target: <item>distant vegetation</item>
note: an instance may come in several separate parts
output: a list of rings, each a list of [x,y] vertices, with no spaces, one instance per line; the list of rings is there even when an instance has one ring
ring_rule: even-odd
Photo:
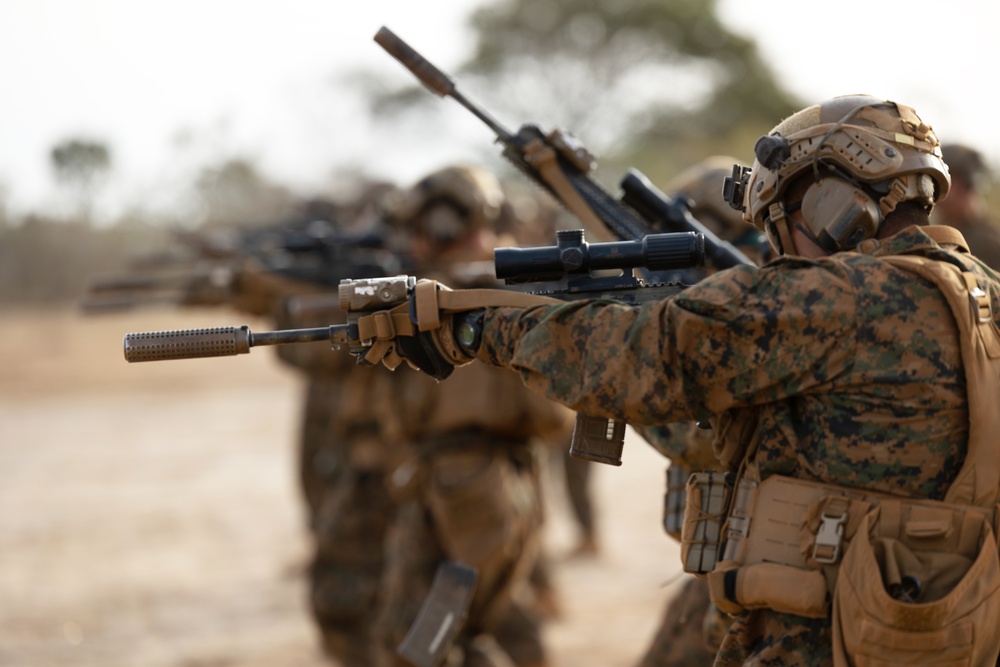
[[[716,0],[638,0],[616,3],[599,0],[495,0],[476,11],[468,21],[475,44],[470,58],[455,72],[477,100],[502,117],[536,123],[548,130],[556,123],[580,137],[599,158],[603,178],[612,180],[627,167],[637,167],[660,185],[691,164],[711,154],[728,154],[749,164],[755,139],[803,104],[785,89],[762,60],[753,41],[730,32],[718,19]],[[60,213],[33,213],[16,218],[5,211],[0,188],[0,304],[65,302],[78,298],[89,276],[120,270],[134,257],[170,247],[172,219],[138,209],[97,225],[93,219],[95,199],[116,167],[112,148],[91,137],[71,137],[54,145],[48,155],[54,180],[60,187]],[[249,227],[286,220],[302,207],[308,197],[266,180],[252,162],[236,158],[203,167],[190,184],[184,226],[186,230]],[[375,113],[411,114],[438,99],[416,84],[404,90],[384,90],[377,78],[360,75]],[[1000,190],[989,196],[992,211],[1000,208]]]
[[[8,213],[0,198],[0,304],[50,304],[71,302],[81,296],[88,281],[96,275],[123,271],[131,261],[147,255],[170,250],[176,221],[148,211],[138,210],[130,211],[111,221],[93,219],[93,202],[105,173],[113,169],[109,148],[92,140],[72,139],[60,143],[50,151],[51,163],[66,204],[58,214],[33,213],[18,217]],[[234,159],[217,166],[204,167],[191,183],[191,196],[196,217],[185,225],[185,231],[251,227],[281,222],[294,213],[302,198],[262,177],[248,161]]]

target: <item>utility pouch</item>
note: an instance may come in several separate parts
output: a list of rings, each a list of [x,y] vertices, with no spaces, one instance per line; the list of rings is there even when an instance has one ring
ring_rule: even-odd
[[[524,537],[533,515],[531,503],[523,500],[533,498],[533,483],[528,476],[517,472],[503,448],[472,443],[463,449],[450,448],[436,454],[429,465],[424,490],[424,499],[431,514],[438,537],[449,556],[485,572],[498,559],[510,559],[524,544]]]
[[[663,526],[666,533],[679,541],[683,530],[684,517],[686,512],[686,483],[690,475],[690,471],[672,462],[666,472],[666,490],[664,498]]]
[[[996,665],[1000,649],[1000,565],[995,534],[988,513],[946,507],[934,508],[911,506],[895,501],[884,501],[864,517],[842,560],[833,605],[833,642],[835,667],[881,667],[891,665],[938,666],[965,665],[981,667]]]
[[[826,579],[821,571],[790,567],[782,564],[762,562],[744,566],[734,561],[721,561],[717,569],[707,575],[711,601],[726,614],[735,615],[747,609],[768,608],[779,612],[814,618],[825,618],[828,612]]]
[[[681,556],[684,569],[688,573],[703,576],[715,568],[720,553],[723,521],[726,517],[733,485],[734,476],[730,473],[707,471],[691,474],[686,485],[686,502],[681,537]]]

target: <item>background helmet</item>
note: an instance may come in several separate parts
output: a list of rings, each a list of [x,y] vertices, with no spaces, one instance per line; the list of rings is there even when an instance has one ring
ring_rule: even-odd
[[[741,213],[730,207],[721,196],[723,179],[731,174],[732,165],[739,160],[726,156],[712,156],[684,170],[668,183],[664,191],[673,196],[682,196],[688,199],[692,215],[721,239],[730,241],[742,235],[747,229]]]
[[[802,201],[802,216],[807,230],[828,253],[853,248],[863,240],[874,236],[884,218],[902,201],[917,201],[929,206],[946,195],[950,187],[950,176],[941,155],[940,142],[930,126],[921,120],[911,107],[864,95],[839,96],[795,113],[758,140],[755,150],[756,158],[745,182],[743,206],[744,219],[767,233],[770,241],[780,250],[788,241],[785,195],[790,185],[805,176],[814,180]]]
[[[386,197],[383,207],[390,224],[423,234],[441,245],[447,245],[480,229],[494,227],[503,209],[504,194],[498,179],[489,171],[481,167],[470,165],[458,165],[444,168],[427,175],[408,189],[392,193]]]
[[[722,193],[722,185],[727,176],[731,175],[733,164],[739,162],[736,158],[718,155],[709,157],[685,169],[667,184],[665,190],[670,196],[686,198],[691,215],[722,240],[730,242],[758,264],[762,263],[768,250],[764,235],[746,225],[742,213],[728,204]]]
[[[949,169],[952,181],[964,184],[966,188],[975,191],[981,190],[988,178],[990,169],[982,154],[977,150],[967,145],[956,143],[943,143],[941,148],[943,159]]]

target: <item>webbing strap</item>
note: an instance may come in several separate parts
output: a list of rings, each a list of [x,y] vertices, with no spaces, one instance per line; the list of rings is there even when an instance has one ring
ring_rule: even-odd
[[[524,158],[526,162],[537,170],[545,182],[554,192],[558,198],[583,224],[586,229],[596,230],[603,229],[604,225],[594,212],[585,202],[578,192],[568,180],[558,164],[556,150],[541,139],[536,139],[526,145],[524,151]]]
[[[438,286],[436,281],[422,280],[417,282],[414,291],[414,308],[419,331],[427,331],[440,328],[440,311],[438,301]]]
[[[358,339],[370,346],[363,356],[364,361],[374,365],[380,362],[392,370],[405,361],[396,351],[393,341],[399,336],[415,336],[419,332],[437,330],[441,325],[441,314],[467,311],[487,307],[529,307],[539,305],[556,305],[563,302],[551,297],[499,289],[481,289],[451,290],[432,280],[421,280],[416,283],[413,294],[413,309],[417,322],[412,321],[410,300],[389,309],[368,313],[357,317]]]
[[[927,225],[920,228],[939,245],[953,245],[958,247],[966,252],[970,252],[967,242],[961,232],[956,228],[946,225]]]
[[[357,321],[359,341],[386,341],[394,339],[398,335],[413,335],[413,328],[408,311],[408,303],[389,310],[377,311],[361,317]]]
[[[557,305],[565,302],[552,297],[508,290],[481,288],[479,289],[449,290],[439,290],[437,297],[439,309],[443,312],[462,312],[487,307],[520,307],[525,308],[540,305]]]

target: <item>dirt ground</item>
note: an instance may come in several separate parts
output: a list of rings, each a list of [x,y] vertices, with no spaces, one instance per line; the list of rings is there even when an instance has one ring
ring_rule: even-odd
[[[236,358],[129,364],[122,358],[122,335],[136,331],[244,324],[263,331],[270,326],[224,310],[152,311],[85,317],[69,310],[0,313],[0,665],[14,667],[244,667],[329,665],[319,651],[305,603],[303,568],[309,548],[293,472],[301,383],[267,348]],[[598,506],[603,552],[591,560],[563,560],[575,537],[559,488],[551,491],[546,545],[557,560],[555,574],[565,613],[545,628],[554,666],[630,666],[644,651],[667,600],[678,588],[677,547],[659,529],[665,460],[631,434],[621,467],[596,466],[593,490]]]

